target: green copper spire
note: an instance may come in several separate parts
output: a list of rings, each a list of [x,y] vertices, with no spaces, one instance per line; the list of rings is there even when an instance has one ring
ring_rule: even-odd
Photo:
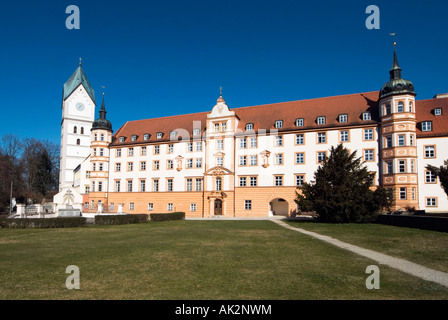
[[[80,60],[78,68],[76,70],[65,84],[64,83],[63,90],[63,100],[65,100],[78,88],[80,84],[82,84],[90,97],[95,104],[96,104],[95,99],[95,93],[86,76],[82,68],[81,60]]]

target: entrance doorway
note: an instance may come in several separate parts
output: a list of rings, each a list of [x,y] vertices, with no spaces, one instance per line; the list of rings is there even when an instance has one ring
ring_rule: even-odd
[[[214,215],[222,215],[222,200],[218,199],[215,199],[214,204]]]
[[[269,204],[269,207],[270,215],[277,215],[288,216],[288,202],[285,200],[281,198],[275,198],[277,199],[273,199]]]

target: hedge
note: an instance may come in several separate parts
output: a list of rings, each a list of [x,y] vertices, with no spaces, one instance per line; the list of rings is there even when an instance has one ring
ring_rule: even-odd
[[[121,215],[96,215],[95,218],[95,225],[116,225],[127,224],[140,223],[147,222],[148,220],[148,214],[125,214]]]
[[[151,221],[163,221],[180,220],[184,220],[185,218],[185,213],[183,212],[175,212],[171,213],[154,213],[150,214]]]
[[[3,228],[17,229],[22,228],[62,228],[77,227],[81,227],[86,225],[86,217],[58,217],[56,218],[16,218],[0,219],[0,227]]]

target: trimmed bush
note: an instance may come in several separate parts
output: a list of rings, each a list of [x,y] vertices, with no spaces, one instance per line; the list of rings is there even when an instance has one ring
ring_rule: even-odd
[[[180,220],[184,220],[185,218],[185,213],[183,212],[175,212],[171,213],[154,213],[150,214],[151,221],[163,221]]]
[[[117,225],[126,224],[143,223],[148,221],[148,214],[126,214],[124,215],[96,215],[95,218],[95,225]]]
[[[58,217],[56,218],[16,218],[0,219],[0,227],[3,228],[17,229],[22,228],[60,228],[81,227],[86,225],[86,217]]]

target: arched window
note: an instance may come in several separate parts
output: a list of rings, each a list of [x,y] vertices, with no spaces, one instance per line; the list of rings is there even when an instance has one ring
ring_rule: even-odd
[[[95,132],[94,137],[94,141],[97,141],[97,134]]]
[[[399,101],[397,107],[397,112],[400,113],[404,112],[404,103],[401,101]]]
[[[80,139],[77,139],[76,144],[79,145],[80,145]]]
[[[80,132],[82,134],[84,134],[84,127],[81,127]]]
[[[412,100],[409,104],[409,111],[412,112],[413,112],[413,104]]]
[[[77,133],[77,128],[78,127],[74,126],[73,133]]]

